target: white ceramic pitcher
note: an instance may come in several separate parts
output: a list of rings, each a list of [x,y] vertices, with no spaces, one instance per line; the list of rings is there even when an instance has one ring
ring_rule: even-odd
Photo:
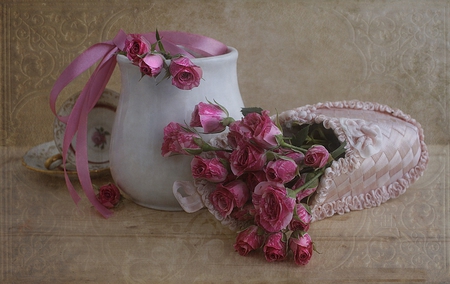
[[[140,69],[129,61],[126,56],[118,55],[117,58],[121,73],[122,87],[113,127],[109,154],[111,173],[115,182],[126,195],[137,204],[154,209],[167,210],[181,210],[181,207],[173,195],[172,188],[174,181],[191,180],[190,163],[193,157],[181,155],[163,158],[161,154],[161,148],[163,141],[163,128],[171,122],[189,123],[194,106],[202,101],[216,101],[227,108],[231,117],[241,117],[241,110],[243,103],[238,85],[237,72],[238,51],[230,46],[226,54],[216,56],[192,59],[193,63],[201,67],[203,72],[203,77],[198,87],[191,90],[182,90],[172,85],[171,79],[163,79],[164,71],[156,79],[148,76],[141,77]]]

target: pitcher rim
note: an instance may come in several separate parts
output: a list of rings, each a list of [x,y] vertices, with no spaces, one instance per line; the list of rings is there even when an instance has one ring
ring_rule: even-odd
[[[204,62],[210,62],[216,60],[230,59],[237,58],[238,54],[238,52],[236,48],[229,46],[227,46],[227,52],[224,54],[214,56],[195,58],[191,59],[191,60],[194,64],[198,64]],[[120,63],[128,63],[132,64],[132,62],[128,59],[126,55],[121,54],[117,54],[117,61]],[[167,63],[171,60],[166,60]]]

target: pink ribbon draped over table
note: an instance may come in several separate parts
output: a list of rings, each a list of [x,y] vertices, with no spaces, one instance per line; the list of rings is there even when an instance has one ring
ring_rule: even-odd
[[[124,50],[127,35],[124,31],[120,30],[113,40],[95,44],[81,54],[64,70],[56,81],[50,94],[50,108],[57,118],[66,124],[62,150],[64,173],[65,181],[72,198],[77,205],[81,199],[70,180],[66,170],[67,156],[72,141],[76,135],[75,157],[77,173],[81,185],[88,199],[105,218],[111,217],[112,212],[106,208],[97,200],[90,177],[87,149],[87,130],[88,114],[95,106],[102,94],[113,72],[117,62],[116,57],[117,53]],[[165,50],[172,55],[179,54],[189,58],[215,56],[224,54],[228,51],[226,45],[214,39],[199,35],[173,31],[158,32]],[[56,101],[61,91],[72,81],[92,66],[99,61],[99,63],[81,92],[69,116],[58,116],[56,110]],[[156,33],[149,33],[141,35],[151,43],[156,43]]]

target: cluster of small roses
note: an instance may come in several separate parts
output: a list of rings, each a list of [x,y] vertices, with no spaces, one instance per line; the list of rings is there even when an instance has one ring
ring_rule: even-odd
[[[311,215],[308,205],[309,198],[315,191],[318,185],[318,180],[334,157],[323,145],[310,145],[306,148],[301,145],[293,145],[292,139],[283,136],[282,128],[272,121],[268,112],[260,109],[243,109],[243,120],[236,121],[228,116],[227,110],[218,104],[208,103],[199,103],[194,109],[189,127],[172,122],[164,130],[164,141],[162,147],[162,156],[178,154],[193,155],[191,170],[194,179],[216,184],[215,190],[210,193],[209,199],[215,210],[224,218],[232,218],[248,226],[238,234],[234,248],[240,255],[246,255],[251,251],[262,248],[266,259],[271,262],[286,259],[289,250],[293,252],[295,261],[299,266],[309,263],[313,249],[313,243],[310,236],[307,232],[311,221]],[[222,132],[228,127],[227,139],[229,148],[225,149],[214,147],[202,139],[194,127],[202,127],[205,134]]]
[[[192,63],[189,58],[179,55],[171,55],[166,52],[160,40],[158,32],[157,34],[157,43],[150,44],[146,38],[139,34],[129,34],[126,39],[124,51],[128,59],[135,65],[139,67],[142,74],[142,76],[147,75],[151,77],[157,77],[164,68],[166,71],[165,78],[170,78],[172,75],[172,84],[178,88],[184,90],[188,90],[199,86],[202,75],[202,69],[198,66]],[[170,65],[166,64],[165,60],[171,60]],[[157,46],[159,50],[156,49]]]

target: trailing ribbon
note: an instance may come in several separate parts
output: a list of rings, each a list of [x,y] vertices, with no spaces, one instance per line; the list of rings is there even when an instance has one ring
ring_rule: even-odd
[[[95,106],[102,94],[113,72],[117,62],[116,57],[117,53],[124,50],[127,34],[120,30],[113,40],[95,44],[81,54],[64,70],[56,81],[50,93],[50,107],[55,116],[66,124],[62,150],[63,165],[66,184],[73,200],[77,204],[81,199],[70,180],[66,169],[67,155],[72,141],[76,135],[75,157],[78,179],[88,199],[105,218],[111,217],[112,212],[103,206],[97,199],[91,182],[89,170],[87,148],[87,126],[88,114]],[[226,53],[228,47],[220,42],[204,36],[180,32],[166,31],[160,33],[161,41],[166,51],[174,55],[181,54],[189,58],[215,56]],[[72,81],[100,60],[99,63],[81,92],[69,116],[58,116],[56,110],[56,101],[61,91]],[[156,33],[142,34],[151,43],[156,42]]]

